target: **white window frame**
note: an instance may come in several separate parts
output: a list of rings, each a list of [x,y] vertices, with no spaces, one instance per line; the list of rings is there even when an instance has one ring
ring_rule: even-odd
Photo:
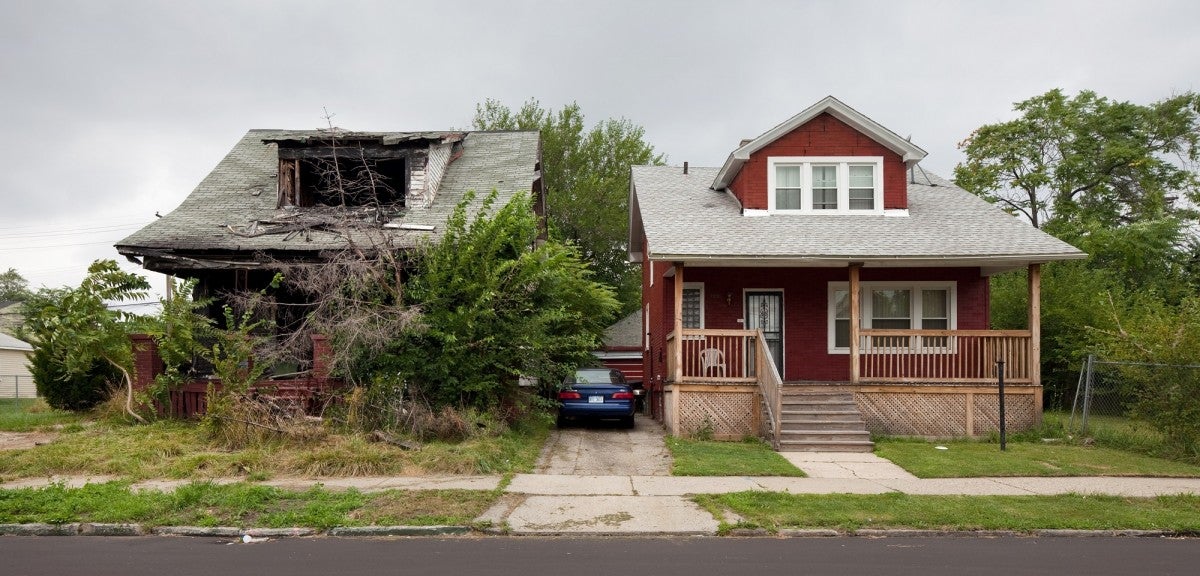
[[[958,317],[957,300],[957,281],[869,281],[860,283],[860,329],[870,329],[872,326],[873,300],[869,297],[873,289],[910,289],[910,319],[913,325],[919,325],[922,315],[922,305],[921,290],[939,289],[948,291],[947,312],[949,316],[948,321],[948,330],[956,330]],[[849,347],[836,347],[836,306],[835,295],[837,291],[849,291],[849,282],[829,282],[827,293],[827,348],[829,354],[849,354]],[[916,352],[918,347],[914,346],[912,351]]]
[[[788,156],[773,156],[768,158],[767,175],[768,213],[775,214],[865,215],[884,215],[883,172],[883,157],[879,156],[802,157]],[[813,186],[812,169],[813,165],[837,165],[838,196],[837,209],[822,209],[818,210],[813,208]],[[869,210],[861,209],[849,209],[849,191],[850,187],[849,170],[850,165],[873,165],[874,193],[873,208]],[[777,170],[778,166],[801,166],[801,209],[776,209],[776,190]]]

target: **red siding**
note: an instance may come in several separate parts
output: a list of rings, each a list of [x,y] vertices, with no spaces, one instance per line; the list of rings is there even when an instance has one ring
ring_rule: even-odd
[[[827,113],[822,114],[802,125],[753,154],[730,184],[730,188],[746,209],[767,210],[767,158],[773,156],[882,156],[884,160],[884,209],[907,209],[907,183],[906,170],[901,156]]]
[[[601,362],[606,368],[621,370],[628,381],[633,382],[643,381],[643,362],[639,354],[639,359],[605,359]]]
[[[782,289],[784,302],[785,380],[847,381],[849,377],[848,354],[828,354],[828,282],[848,282],[847,268],[697,268],[685,268],[684,281],[704,283],[705,329],[742,329],[744,324],[738,322],[743,316],[743,290]],[[955,281],[957,298],[957,329],[987,329],[989,325],[988,300],[988,281],[977,268],[866,269],[861,274],[862,281]],[[646,292],[651,303],[651,351],[645,360],[646,372],[660,378],[665,377],[664,336],[673,328],[669,312],[672,308],[671,279],[665,279]],[[657,263],[656,274],[663,273],[668,265]]]

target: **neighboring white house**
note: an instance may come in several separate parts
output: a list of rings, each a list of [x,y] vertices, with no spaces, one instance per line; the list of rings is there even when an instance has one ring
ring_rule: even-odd
[[[6,334],[0,332],[0,398],[36,398],[36,389],[28,365],[33,349],[32,345]]]

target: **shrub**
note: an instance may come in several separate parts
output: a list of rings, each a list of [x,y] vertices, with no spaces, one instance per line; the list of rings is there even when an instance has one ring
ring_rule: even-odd
[[[85,370],[78,372],[71,372],[64,369],[63,365],[55,360],[46,348],[39,347],[35,351],[30,363],[30,369],[35,381],[38,393],[53,408],[72,411],[86,411],[107,399],[109,388],[121,381],[122,376],[119,370],[104,360],[96,359]]]

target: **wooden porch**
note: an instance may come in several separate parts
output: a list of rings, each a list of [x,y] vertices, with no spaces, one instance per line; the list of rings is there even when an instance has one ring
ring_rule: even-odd
[[[1042,408],[1040,373],[1040,265],[1029,265],[1029,330],[973,330],[861,329],[859,265],[849,265],[850,322],[849,352],[846,356],[850,378],[835,384],[868,394],[931,395],[940,399],[962,396],[965,404],[964,425],[959,428],[969,435],[976,433],[975,396],[990,396],[999,379],[999,367],[1002,360],[1005,381],[1030,400],[1027,412],[1032,423],[1039,421]],[[729,329],[684,329],[682,319],[683,264],[675,263],[674,329],[665,338],[666,382],[670,385],[664,410],[665,420],[673,435],[690,432],[700,414],[705,419],[726,412],[753,413],[752,421],[741,426],[772,440],[778,448],[784,405],[784,383],[761,331]]]

